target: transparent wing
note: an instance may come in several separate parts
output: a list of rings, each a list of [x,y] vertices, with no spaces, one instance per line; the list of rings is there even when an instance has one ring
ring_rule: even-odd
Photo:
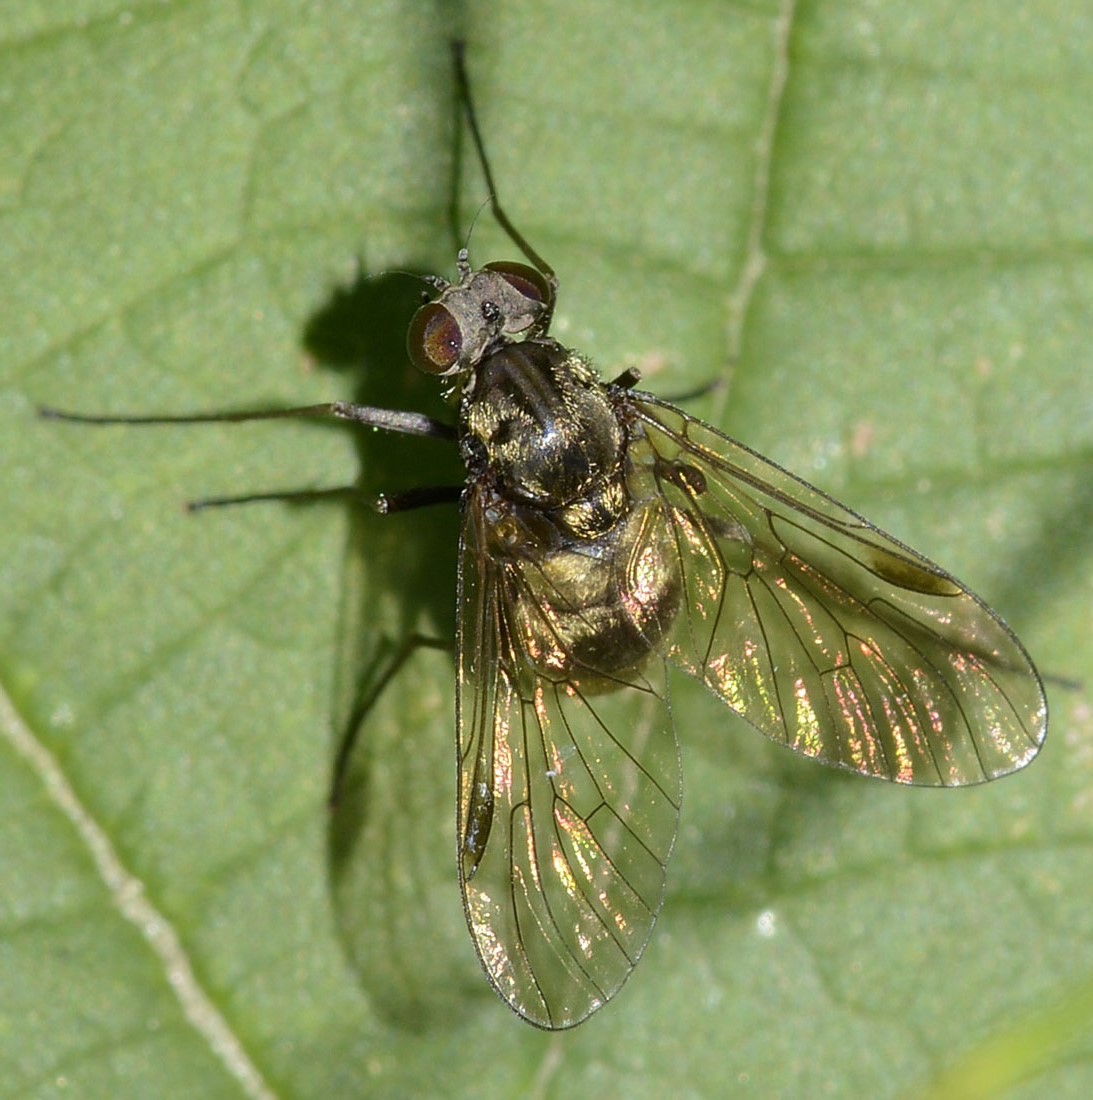
[[[980,600],[950,575],[819,491],[707,425],[643,393],[623,398],[640,426],[630,446],[632,488],[637,498],[659,492],[675,537],[685,599],[666,648],[669,659],[704,682],[730,707],[768,736],[804,754],[847,769],[903,783],[949,786],[983,782],[1022,768],[1035,756],[1045,736],[1047,712],[1042,683],[1026,652],[1007,626]]]
[[[655,658],[647,669],[624,678],[637,691],[593,691],[577,672],[554,680],[532,670],[519,643],[517,618],[545,630],[546,618],[526,582],[532,562],[500,564],[488,555],[480,500],[474,488],[465,502],[460,571],[458,650],[459,866],[467,922],[480,960],[498,994],[520,1015],[542,1028],[566,1028],[580,1022],[618,991],[638,961],[662,904],[666,863],[674,842],[680,803],[679,755],[666,704],[663,661]]]

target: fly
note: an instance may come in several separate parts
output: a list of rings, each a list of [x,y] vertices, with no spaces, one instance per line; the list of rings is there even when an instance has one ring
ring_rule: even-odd
[[[523,259],[474,267],[460,250],[454,280],[430,279],[436,297],[419,308],[408,329],[408,355],[417,368],[439,379],[455,412],[454,428],[422,415],[339,402],[282,411],[163,417],[91,417],[42,409],[49,418],[101,423],[199,422],[292,416],[338,418],[385,430],[454,440],[464,462],[457,595],[457,864],[468,928],[493,989],[524,1019],[543,1029],[578,1025],[616,994],[639,961],[660,910],[681,801],[681,762],[667,702],[666,665],[683,669],[762,733],[799,753],[850,771],[910,785],[957,786],[991,781],[1027,766],[1043,743],[1048,712],[1040,678],[1023,646],[998,616],[954,577],[799,478],[672,405],[637,389],[635,372],[604,383],[586,358],[549,335],[559,284],[553,270],[512,224],[500,205],[474,111],[461,47],[455,49],[458,90],[496,218]],[[634,691],[647,700],[650,720],[637,726],[611,716],[616,699]],[[433,503],[454,494],[427,489],[379,501],[382,512]]]

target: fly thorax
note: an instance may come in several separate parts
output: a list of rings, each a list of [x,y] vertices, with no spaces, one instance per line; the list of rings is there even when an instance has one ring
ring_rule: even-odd
[[[493,353],[481,364],[463,416],[467,434],[477,442],[493,480],[504,495],[549,510],[562,509],[601,494],[607,481],[617,478],[625,433],[612,407],[585,360],[545,337],[508,345]]]

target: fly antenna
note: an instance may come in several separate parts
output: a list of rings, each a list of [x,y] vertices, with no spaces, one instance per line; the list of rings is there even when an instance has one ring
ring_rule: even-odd
[[[479,206],[474,215],[465,236],[463,244],[463,250],[469,252],[471,238],[472,238],[478,221],[482,213],[487,207],[492,205],[494,200],[491,196],[483,201]]]

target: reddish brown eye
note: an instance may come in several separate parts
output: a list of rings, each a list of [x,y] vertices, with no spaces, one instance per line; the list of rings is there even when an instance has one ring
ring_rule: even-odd
[[[543,274],[536,269],[527,265],[510,261],[499,261],[486,264],[484,269],[501,275],[507,283],[527,299],[546,305],[552,300],[552,292],[549,284]]]
[[[456,364],[462,349],[462,334],[456,318],[447,307],[434,302],[422,306],[412,318],[407,335],[407,349],[410,360],[418,369],[428,374],[442,374]]]

